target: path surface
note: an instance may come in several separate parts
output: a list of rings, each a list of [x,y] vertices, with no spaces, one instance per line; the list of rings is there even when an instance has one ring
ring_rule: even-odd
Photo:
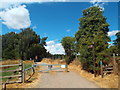
[[[36,88],[101,88],[92,82],[90,81],[89,81],[86,79],[82,77],[78,74],[74,72],[70,71],[71,72],[55,72],[47,73],[43,73],[40,82],[39,80],[35,87]]]

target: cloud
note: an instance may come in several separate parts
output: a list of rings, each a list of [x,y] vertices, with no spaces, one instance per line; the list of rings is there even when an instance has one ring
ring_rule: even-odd
[[[116,33],[120,31],[120,30],[115,30],[108,32],[108,36],[112,36],[116,34]]]
[[[38,27],[34,26],[31,28],[35,29]]]
[[[16,2],[8,2],[0,1],[0,9],[4,9],[14,7],[12,6],[16,7],[14,6],[18,6],[22,3]]]
[[[31,24],[29,13],[29,11],[27,10],[25,5],[20,5],[20,6],[8,9],[5,10],[0,12],[0,16],[3,21],[2,23],[8,26],[8,28],[18,29],[25,28],[29,27]]]
[[[26,4],[38,3],[49,2],[64,2],[68,0],[0,0],[0,20],[1,18],[3,22],[2,23],[6,25],[7,25],[8,28],[17,29],[26,28],[30,26],[31,24],[29,11],[27,10],[25,5],[22,4]]]
[[[63,48],[61,43],[57,43],[55,42],[57,41],[54,40],[46,42],[47,46],[44,47],[48,50],[46,51],[48,51],[52,54],[65,54],[64,48]]]
[[[69,29],[65,31],[69,32],[72,31],[70,30],[72,29]]]
[[[92,0],[89,2],[93,4],[93,6],[99,6],[99,7],[103,9],[101,10],[104,10],[104,6],[105,2],[108,2],[108,0]]]

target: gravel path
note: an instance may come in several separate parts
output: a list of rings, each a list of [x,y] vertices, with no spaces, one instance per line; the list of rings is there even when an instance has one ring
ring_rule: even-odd
[[[82,77],[78,74],[74,72],[70,71],[71,72],[57,72],[43,73],[41,77],[40,82],[39,80],[35,87],[36,88],[101,88],[92,82],[90,81],[89,81],[86,79]]]

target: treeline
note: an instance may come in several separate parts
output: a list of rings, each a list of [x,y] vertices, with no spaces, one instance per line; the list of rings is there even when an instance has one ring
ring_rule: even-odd
[[[108,37],[109,28],[107,27],[111,26],[107,23],[107,19],[104,15],[103,17],[103,11],[100,7],[94,6],[95,7],[91,7],[82,11],[84,16],[79,19],[80,23],[79,23],[80,25],[79,30],[75,33],[75,37],[64,37],[62,40],[62,44],[65,50],[66,56],[66,60],[68,64],[76,57],[74,56],[79,56],[79,59],[82,65],[83,69],[92,72],[94,72],[94,70],[99,71],[100,69],[100,61],[107,62],[109,61],[109,57],[111,57],[113,53],[115,53],[120,56],[120,32],[119,32],[116,34],[117,38],[114,42],[114,46],[113,44],[110,48],[109,46],[110,46],[108,42],[110,42],[111,41],[109,35]]]
[[[36,58],[34,57],[37,56],[38,60],[42,60],[41,59],[50,55],[49,51],[48,53],[44,46],[46,45],[46,42],[45,42],[47,39],[47,37],[42,38],[38,35],[30,28],[25,28],[27,29],[21,30],[23,31],[19,33],[11,32],[4,35],[2,35],[2,58],[5,59],[17,59],[28,60],[26,59],[30,60],[30,58],[32,59]]]
[[[61,60],[65,58],[65,55],[63,54],[52,54],[47,57],[45,58],[49,58],[53,60],[60,59]]]

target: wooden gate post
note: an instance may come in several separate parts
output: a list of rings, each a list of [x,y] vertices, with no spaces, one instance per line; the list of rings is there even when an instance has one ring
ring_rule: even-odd
[[[116,76],[117,73],[116,62],[115,57],[115,53],[113,53],[113,71]]]
[[[7,83],[3,84],[3,89],[0,90],[6,90],[6,84]]]
[[[25,76],[24,65],[22,60],[20,60],[21,66],[21,74],[22,78],[21,76],[21,82],[24,83],[25,81]]]
[[[23,73],[22,64],[22,60],[20,60],[19,65],[20,63],[19,67],[19,71],[20,69],[19,74],[21,74],[21,77],[19,78],[21,81],[22,83],[22,71]]]

